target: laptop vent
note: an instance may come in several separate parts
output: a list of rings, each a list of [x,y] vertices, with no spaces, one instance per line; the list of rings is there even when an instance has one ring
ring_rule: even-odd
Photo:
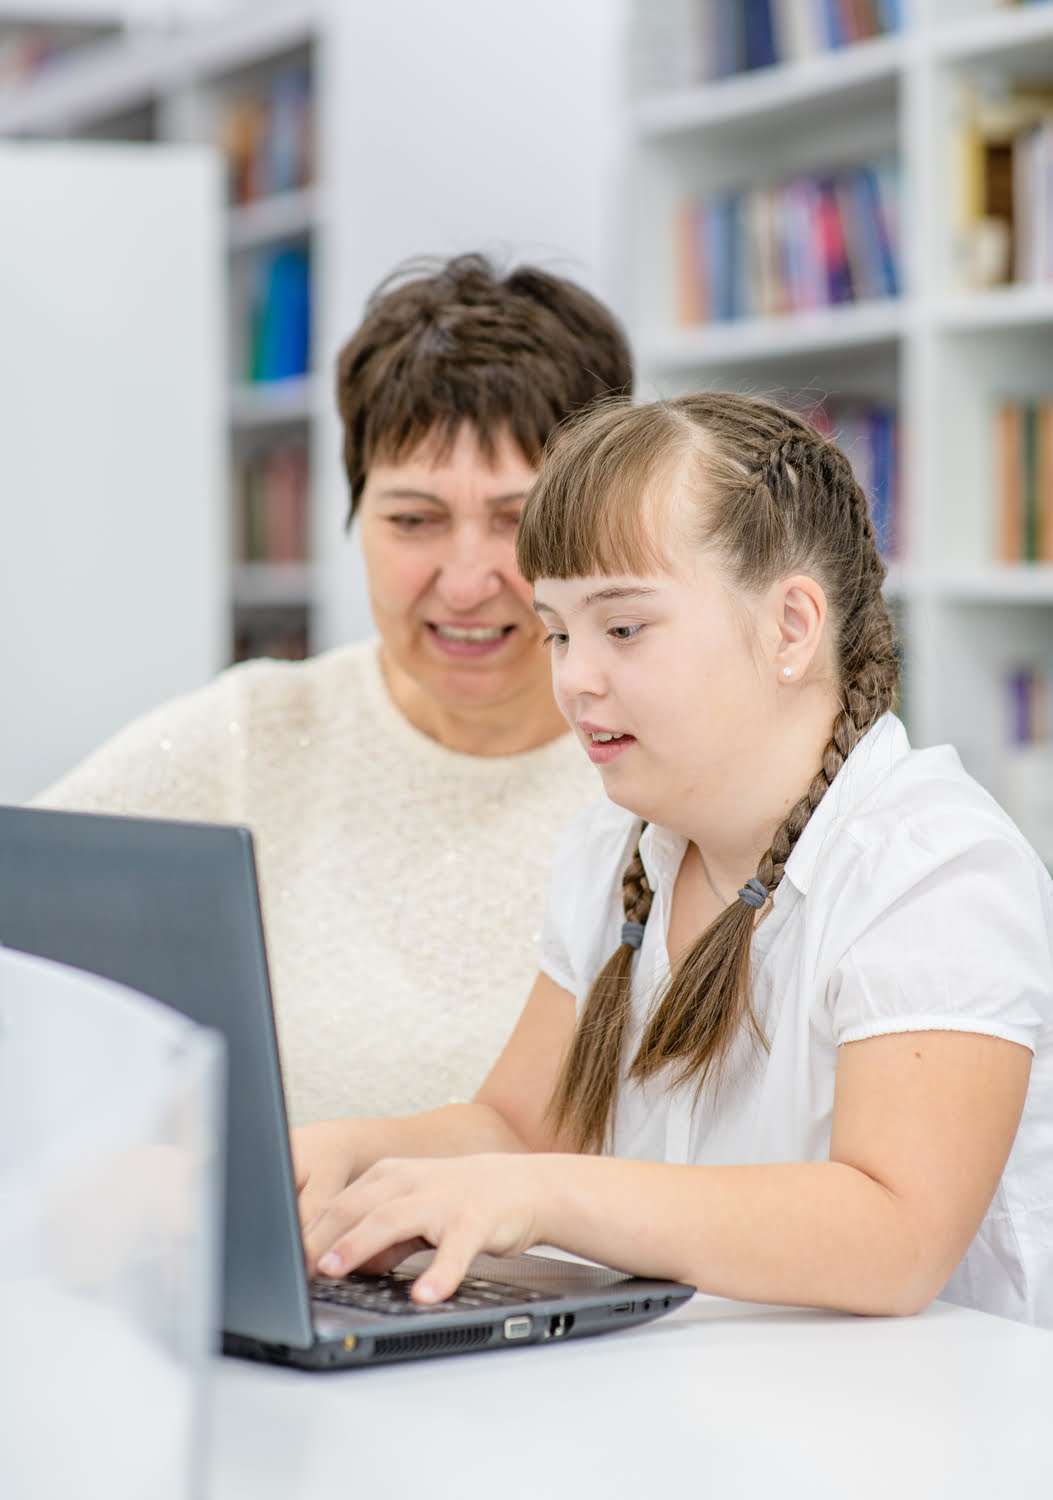
[[[374,1348],[373,1360],[395,1359],[457,1352],[481,1347],[490,1342],[492,1330],[487,1324],[470,1327],[376,1338]]]

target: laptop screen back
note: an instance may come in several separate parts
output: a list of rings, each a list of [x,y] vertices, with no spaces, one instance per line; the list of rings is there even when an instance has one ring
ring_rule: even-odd
[[[0,945],[49,958],[117,981],[168,1004],[200,1024],[222,1031],[228,1042],[227,1177],[225,1193],[224,1330],[263,1340],[306,1347],[313,1341],[250,833],[236,827],[0,807]]]

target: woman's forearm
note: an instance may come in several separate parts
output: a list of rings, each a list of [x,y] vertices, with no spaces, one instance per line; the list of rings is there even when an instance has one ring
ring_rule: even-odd
[[[539,1209],[538,1240],[635,1273],[684,1281],[707,1293],[743,1300],[840,1309],[863,1314],[901,1314],[920,1310],[939,1289],[938,1268],[927,1265],[908,1211],[888,1189],[851,1166],[830,1162],[718,1167],[672,1165],[583,1156],[537,1156]]]

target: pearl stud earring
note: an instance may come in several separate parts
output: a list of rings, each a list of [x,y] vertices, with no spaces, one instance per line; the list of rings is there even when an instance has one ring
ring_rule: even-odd
[[[783,677],[789,679],[792,675],[792,671],[790,667],[784,667],[782,670]]]

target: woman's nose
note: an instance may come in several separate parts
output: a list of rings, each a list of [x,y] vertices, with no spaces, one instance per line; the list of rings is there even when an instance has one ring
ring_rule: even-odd
[[[463,613],[497,596],[501,591],[504,582],[499,560],[486,545],[467,541],[456,545],[444,562],[439,572],[437,586],[439,595],[450,608]]]

